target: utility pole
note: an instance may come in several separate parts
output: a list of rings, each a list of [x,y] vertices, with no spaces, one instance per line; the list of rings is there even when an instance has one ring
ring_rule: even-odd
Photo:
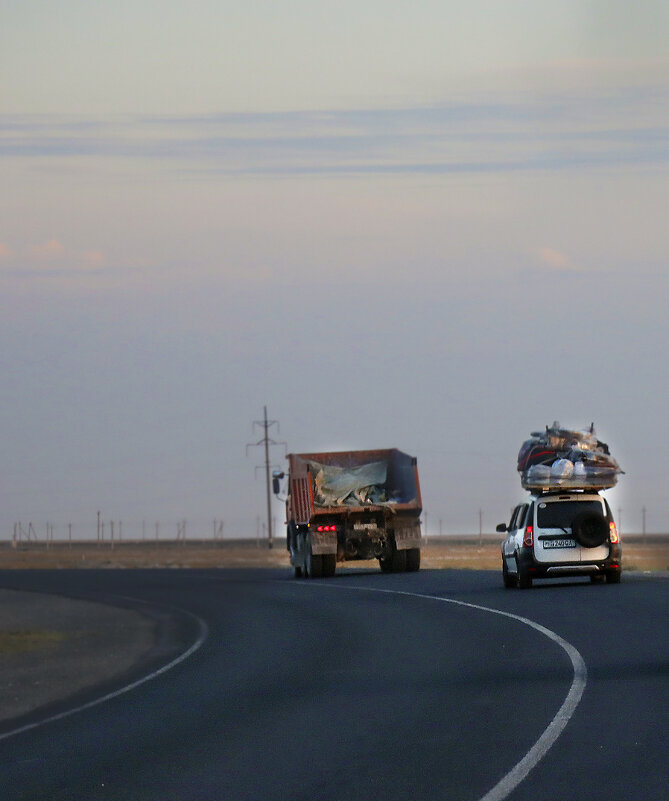
[[[267,528],[268,540],[268,544],[269,550],[273,548],[272,520],[271,509],[270,470],[269,449],[270,445],[286,445],[286,442],[277,442],[270,438],[268,432],[271,426],[276,425],[278,431],[278,421],[274,420],[268,420],[267,413],[267,407],[264,405],[264,415],[262,421],[254,421],[253,425],[261,426],[263,431],[263,436],[257,443],[250,443],[246,445],[247,455],[249,447],[264,446],[264,450],[265,460],[264,464],[266,483]]]

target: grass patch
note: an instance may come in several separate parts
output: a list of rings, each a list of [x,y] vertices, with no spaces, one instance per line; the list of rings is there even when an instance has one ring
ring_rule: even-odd
[[[48,630],[20,630],[16,631],[0,631],[0,655],[13,654],[38,650],[54,646],[65,640],[67,635],[63,632]]]

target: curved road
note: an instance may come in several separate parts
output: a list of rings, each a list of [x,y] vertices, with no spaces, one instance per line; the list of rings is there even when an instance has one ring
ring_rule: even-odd
[[[331,801],[379,799],[385,801],[529,801],[662,801],[669,796],[667,717],[669,686],[668,580],[660,577],[625,576],[622,585],[595,586],[581,581],[539,584],[530,591],[505,591],[496,572],[434,571],[395,575],[350,571],[324,581],[293,580],[284,570],[90,571],[0,572],[0,586],[71,595],[165,611],[166,606],[181,610],[174,618],[172,643],[163,647],[162,665],[184,654],[172,668],[97,705],[8,736],[12,724],[5,724],[0,742],[0,772],[3,800],[58,801]],[[158,658],[142,667],[145,676],[160,667]]]

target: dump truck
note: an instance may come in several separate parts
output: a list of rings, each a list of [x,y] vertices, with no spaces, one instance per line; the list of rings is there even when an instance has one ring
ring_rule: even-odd
[[[287,546],[295,576],[316,578],[333,576],[338,562],[378,559],[382,572],[419,571],[421,538],[420,519],[422,505],[416,458],[392,447],[391,449],[288,454],[289,464],[286,505]],[[280,484],[275,480],[275,492]]]

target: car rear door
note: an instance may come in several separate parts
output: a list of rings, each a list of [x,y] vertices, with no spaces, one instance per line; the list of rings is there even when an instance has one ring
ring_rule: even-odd
[[[538,501],[536,505],[536,516],[534,532],[535,539],[534,552],[536,561],[547,563],[575,563],[581,561],[581,547],[572,535],[571,521],[577,512],[573,509],[576,503],[553,497],[548,497]],[[569,507],[565,506],[569,502]]]
[[[606,516],[606,511],[602,499],[598,497],[579,498],[558,496],[543,499],[537,505],[535,532],[535,558],[541,562],[572,563],[605,559],[608,555],[608,542],[594,548],[586,548],[580,545],[573,536],[571,524],[576,516],[585,512],[593,512]]]

